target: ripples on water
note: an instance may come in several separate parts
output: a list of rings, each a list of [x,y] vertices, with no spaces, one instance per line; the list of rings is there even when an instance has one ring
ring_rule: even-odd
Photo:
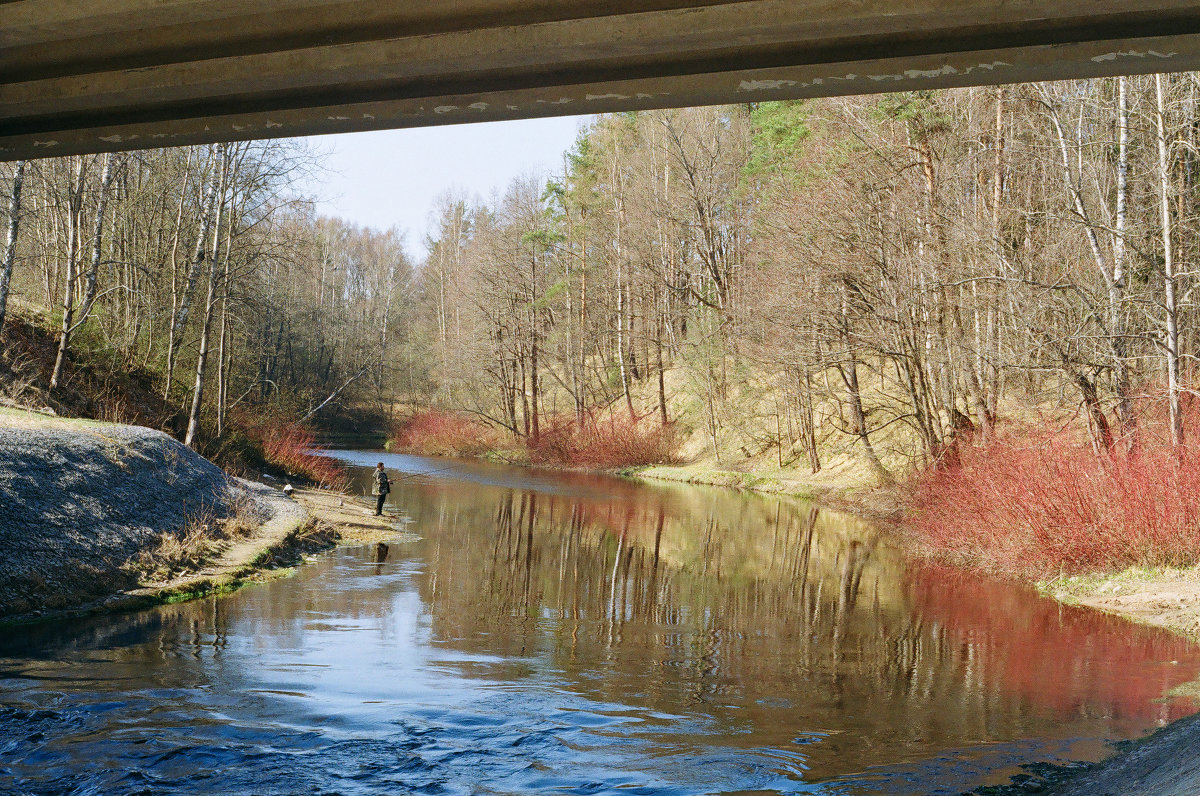
[[[1194,709],[1189,701],[1162,698],[1172,687],[1197,679],[1200,661],[1193,646],[1168,634],[1040,599],[1025,590],[908,564],[866,523],[798,503],[688,487],[644,487],[612,479],[348,452],[347,459],[366,466],[381,457],[401,476],[391,502],[420,540],[393,544],[383,560],[370,548],[345,548],[323,556],[291,577],[218,598],[54,627],[0,631],[0,792],[25,794],[728,793],[955,793],[1006,779],[1021,761],[1096,758],[1107,739],[1133,736]]]

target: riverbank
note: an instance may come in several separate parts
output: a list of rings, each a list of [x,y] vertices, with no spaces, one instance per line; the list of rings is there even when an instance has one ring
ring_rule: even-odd
[[[1033,767],[1037,773],[1009,786],[981,792],[1011,794],[1041,792],[1058,796],[1194,796],[1200,792],[1200,759],[1193,752],[1200,744],[1200,714],[1165,726],[1150,736],[1120,744],[1114,755],[1097,764],[1079,768]],[[1084,606],[1140,623],[1161,627],[1200,642],[1200,569],[1155,569],[1131,568],[1120,572],[1061,578],[1036,584],[1040,592],[1063,603]],[[834,508],[889,521],[902,521],[904,495],[899,488],[855,481],[807,480],[781,471],[725,471],[694,465],[690,466],[656,466],[624,470],[624,474],[640,478],[731,487],[742,490],[801,497]],[[1200,702],[1200,690],[1188,695]]]
[[[1200,568],[1144,568],[1135,567],[1115,572],[1066,577],[1032,583],[1041,593],[1066,604],[1080,605],[1123,617],[1136,622],[1163,628],[1200,642]],[[860,479],[806,479],[794,472],[774,470],[720,470],[698,465],[662,466],[619,469],[618,474],[640,479],[725,487],[739,490],[796,497],[871,519],[897,523],[903,521],[903,489],[897,485],[885,486]],[[911,548],[912,541],[901,539]]]
[[[1135,567],[1116,572],[1059,578],[1032,584],[1042,593],[1065,604],[1078,605],[1121,616],[1132,621],[1163,628],[1200,642],[1200,568],[1178,569],[1148,569]],[[830,508],[889,523],[902,523],[904,494],[898,485],[884,486],[863,481],[826,479],[808,480],[786,471],[742,471],[720,470],[696,465],[664,466],[620,469],[619,474],[640,479],[725,487],[752,492],[790,496],[808,500]]]
[[[1200,757],[1195,752],[1200,740],[1200,714],[1178,721],[1145,738],[1122,745],[1122,750],[1116,755],[1071,777],[1059,787],[1048,792],[1054,796],[1195,796],[1200,792]]]
[[[1041,792],[1066,796],[1192,796],[1200,792],[1200,763],[1193,753],[1200,743],[1200,715],[1167,725],[1148,737],[1119,744],[1116,753],[1098,764],[1080,767],[1033,767],[1037,774],[1015,781],[1013,785],[979,792],[1011,794]],[[1155,569],[1131,568],[1119,572],[1060,578],[1035,584],[1042,593],[1065,604],[1080,605],[1169,630],[1200,642],[1200,569]],[[810,500],[822,505],[889,522],[902,522],[905,498],[902,487],[880,485],[863,479],[824,475],[817,479],[782,470],[723,470],[698,464],[674,466],[662,465],[620,469],[619,474],[640,479],[717,486],[767,494],[788,495]],[[1187,694],[1200,701],[1200,691]]]
[[[0,620],[6,624],[45,620],[109,610],[134,608],[230,589],[258,571],[324,541],[303,507],[270,487],[232,477],[163,432],[141,427],[57,418],[24,410],[0,409],[0,545],[7,553],[0,561]]]
[[[110,612],[134,611],[159,605],[184,601],[230,592],[249,584],[284,576],[302,561],[304,555],[331,547],[337,542],[336,537],[314,522],[310,516],[282,494],[267,497],[276,513],[248,536],[229,543],[214,558],[208,559],[198,569],[163,580],[142,581],[138,585],[117,591],[102,598],[88,599],[64,607],[39,609],[22,614],[0,618],[0,626],[59,620]],[[62,598],[69,601],[74,595],[67,592]]]
[[[638,480],[713,486],[761,494],[793,497],[902,528],[907,497],[903,483],[881,484],[859,467],[828,468],[815,476],[799,469],[748,467],[741,469],[721,469],[704,461],[678,465],[652,465],[607,469],[537,465],[544,469],[614,474]],[[1141,623],[1164,628],[1200,641],[1200,569],[1156,569],[1132,568],[1121,571],[1060,578],[1050,581],[1026,580],[1046,595],[1066,604],[1083,605]],[[917,556],[925,554],[912,539],[900,532],[895,537]],[[507,465],[530,467],[529,461],[503,459]]]
[[[387,513],[382,516],[376,516],[367,501],[342,493],[323,490],[301,489],[294,493],[295,499],[314,519],[328,528],[336,537],[339,544],[373,544],[407,540],[413,538],[405,529],[402,521]]]
[[[844,472],[809,475],[798,470],[776,469],[721,469],[701,464],[657,465],[623,468],[613,471],[622,476],[640,479],[722,487],[764,494],[789,496],[811,501],[836,510],[844,511],[875,520],[898,521],[903,513],[903,495],[896,485],[884,485],[856,473]]]
[[[1131,568],[1117,573],[1059,578],[1038,584],[1039,590],[1045,594],[1067,604],[1080,605],[1123,616],[1134,621],[1164,628],[1200,641],[1200,569],[1155,569]]]

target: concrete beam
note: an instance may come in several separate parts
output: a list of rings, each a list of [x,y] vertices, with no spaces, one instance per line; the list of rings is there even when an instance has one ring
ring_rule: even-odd
[[[152,0],[12,0],[0,4],[0,159],[209,142],[568,114],[1193,69],[1200,68],[1200,7],[1190,0],[1149,0],[1134,7],[1126,0],[654,0],[639,2],[586,0]]]

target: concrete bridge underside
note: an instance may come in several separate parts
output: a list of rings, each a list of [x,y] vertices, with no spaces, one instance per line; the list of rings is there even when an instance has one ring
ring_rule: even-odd
[[[0,159],[528,117],[1193,69],[1200,65],[1200,5],[1191,0],[546,0],[5,0],[0,3]]]

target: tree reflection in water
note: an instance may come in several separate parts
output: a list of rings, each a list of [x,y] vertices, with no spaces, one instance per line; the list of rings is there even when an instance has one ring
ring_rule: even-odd
[[[809,775],[817,778],[925,756],[931,751],[1034,736],[1065,738],[1095,735],[1097,720],[1107,723],[1110,735],[1128,735],[1195,710],[1189,699],[1162,699],[1171,688],[1196,678],[1200,666],[1188,641],[1091,611],[1058,605],[1024,588],[909,562],[870,523],[803,503],[697,489],[647,489],[608,497],[432,483],[408,486],[402,498],[430,549],[420,591],[430,607],[435,641],[466,651],[522,659],[546,651],[557,674],[590,698],[637,703],[667,713],[702,711],[724,722],[731,745],[789,745],[799,737],[822,737],[822,743],[809,748]]]

